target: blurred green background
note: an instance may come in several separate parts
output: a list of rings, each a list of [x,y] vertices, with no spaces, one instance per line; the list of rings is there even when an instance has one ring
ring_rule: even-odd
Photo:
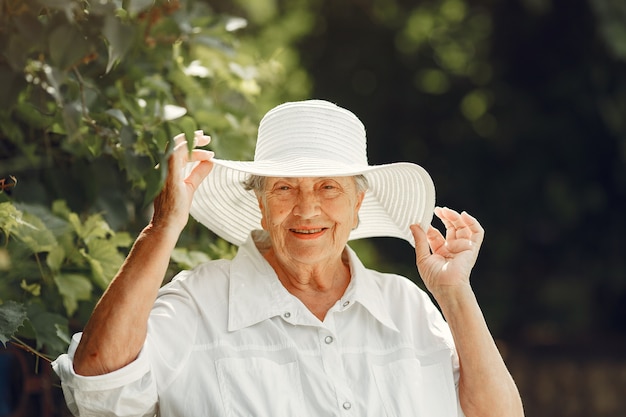
[[[164,162],[172,135],[202,129],[214,137],[210,147],[222,158],[252,158],[257,121],[268,109],[285,100],[325,98],[353,111],[366,125],[370,164],[409,160],[425,167],[435,180],[438,204],[470,212],[484,224],[486,237],[472,282],[489,324],[523,392],[528,414],[535,416],[625,416],[626,406],[621,398],[626,388],[626,31],[626,2],[615,0],[303,0],[171,1],[131,0],[92,4],[76,0],[0,0],[0,245],[0,343],[23,347],[50,359],[65,349],[69,335],[81,327],[136,235],[150,217],[150,201],[162,184]],[[368,266],[405,275],[421,284],[414,266],[412,248],[404,242],[383,238],[353,243]],[[172,259],[171,274],[208,259],[232,255],[233,249],[191,220]]]

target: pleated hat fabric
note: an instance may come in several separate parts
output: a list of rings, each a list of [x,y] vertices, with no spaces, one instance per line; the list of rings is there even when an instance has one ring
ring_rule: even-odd
[[[321,100],[307,100],[281,104],[268,112],[259,123],[254,161],[238,161],[214,159],[214,168],[196,191],[191,208],[191,215],[202,224],[224,239],[236,245],[241,245],[252,230],[261,229],[261,214],[254,191],[247,191],[242,184],[250,174],[273,177],[316,177],[364,175],[368,179],[369,187],[359,212],[359,226],[351,232],[350,240],[371,237],[394,237],[403,239],[415,245],[408,225],[419,223],[425,228],[431,223],[435,202],[435,191],[431,177],[423,168],[413,163],[403,162],[368,166],[365,128],[358,118],[351,112],[332,103]],[[194,165],[188,164],[187,173]]]

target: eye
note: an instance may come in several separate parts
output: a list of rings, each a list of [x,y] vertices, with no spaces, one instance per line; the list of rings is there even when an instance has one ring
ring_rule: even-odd
[[[284,182],[277,182],[277,183],[273,185],[272,190],[276,192],[287,192],[293,190],[293,188],[291,184]]]
[[[333,198],[339,195],[342,189],[340,185],[335,181],[328,180],[330,181],[325,181],[320,184],[318,189],[321,194],[326,198]]]
[[[326,180],[320,184],[320,189],[325,190],[336,190],[340,189],[340,188],[339,184],[335,181],[331,180]]]

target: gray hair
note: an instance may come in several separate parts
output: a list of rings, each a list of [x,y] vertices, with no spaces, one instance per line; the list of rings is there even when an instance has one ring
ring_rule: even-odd
[[[251,190],[256,192],[254,193],[260,193],[264,190],[266,177],[254,174],[250,174],[247,179],[243,181],[243,185],[246,190]],[[369,184],[367,179],[362,173],[357,175],[353,176],[357,188],[357,192],[365,192],[369,189]]]

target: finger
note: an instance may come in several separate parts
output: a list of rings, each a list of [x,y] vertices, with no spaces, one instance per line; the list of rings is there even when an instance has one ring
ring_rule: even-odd
[[[464,211],[460,214],[463,220],[469,229],[472,233],[471,240],[478,243],[482,242],[484,235],[484,229],[478,221],[477,219],[467,213]]]
[[[419,224],[410,225],[410,229],[414,238],[415,242],[415,246],[416,260],[417,264],[419,265],[423,259],[427,258],[431,253],[430,248],[426,234],[422,228]]]
[[[439,230],[431,226],[427,232],[427,236],[429,245],[433,253],[441,253],[442,249],[445,248],[446,240]]]
[[[192,162],[202,160],[209,159],[213,157],[212,151],[210,151],[195,149],[189,152],[188,142],[184,138],[184,133],[182,139],[179,137],[182,135],[177,135],[175,139],[177,143],[174,149],[174,151],[170,158],[175,157],[179,159],[181,164],[188,162]],[[210,136],[204,135],[203,136],[202,131],[197,131],[198,136],[194,137],[194,146],[206,146],[211,140]],[[197,155],[202,155],[202,157],[198,157]],[[210,154],[210,157],[205,156]]]
[[[187,177],[185,181],[192,186],[195,191],[198,188],[200,184],[208,175],[211,171],[213,167],[213,162],[210,160],[203,160],[193,168]]]
[[[441,220],[446,230],[446,239],[456,239],[456,228],[451,218],[455,212],[447,207],[436,207],[434,211],[435,215]]]
[[[453,225],[455,229],[455,235],[457,239],[471,239],[474,233],[468,223],[468,218],[463,216],[456,211],[450,210],[454,213],[448,217]]]
[[[439,215],[447,230],[447,237],[458,239],[474,239],[476,233],[481,233],[482,229],[476,219],[471,216],[466,212],[458,213],[457,211],[444,207],[439,210]]]
[[[174,145],[174,147],[178,146],[180,143],[185,142],[186,142],[186,137],[184,133],[180,133],[173,137]]]
[[[453,210],[449,209],[447,211],[448,218],[455,228],[455,234],[457,239],[467,239],[475,241],[481,241],[484,231],[477,220],[465,211],[459,213]]]
[[[208,145],[211,140],[210,136],[204,134],[203,130],[195,130],[193,137],[193,147],[204,146]],[[184,145],[189,147],[187,139],[185,133],[180,133],[173,138],[175,151],[179,149]]]
[[[202,130],[198,130],[194,132],[194,146],[196,147],[200,147],[205,146],[209,144],[211,140],[211,138],[209,135],[205,135],[203,131]]]

